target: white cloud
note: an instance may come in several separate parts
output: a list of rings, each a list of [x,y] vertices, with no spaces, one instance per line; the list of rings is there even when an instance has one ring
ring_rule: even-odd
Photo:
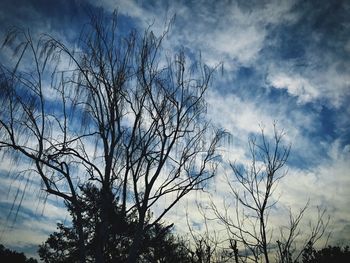
[[[322,66],[320,65],[320,61],[311,61],[310,64],[315,66],[306,67],[303,72],[298,72],[298,66],[294,65],[294,63],[278,63],[281,65],[275,66],[277,65],[270,66],[266,81],[275,88],[282,89],[286,89],[290,95],[297,97],[299,103],[303,104],[310,102],[327,105],[336,108],[338,108],[348,102],[346,100],[350,95],[350,75],[348,63],[344,61],[333,61],[335,58],[330,57],[324,61]]]
[[[306,79],[302,77],[297,75],[292,76],[284,73],[281,73],[276,75],[270,76],[268,80],[273,87],[281,89],[286,89],[290,95],[298,97],[298,101],[301,103],[311,102],[319,98],[320,94],[319,90],[314,86]]]
[[[303,243],[311,232],[310,224],[315,225],[317,220],[318,210],[317,206],[328,209],[323,219],[326,221],[329,215],[331,218],[330,223],[323,238],[317,244],[317,246],[324,246],[327,238],[327,234],[331,232],[330,244],[342,244],[348,240],[350,221],[350,210],[348,204],[350,198],[350,194],[348,190],[350,186],[350,180],[348,173],[349,166],[348,162],[350,155],[349,146],[342,147],[338,141],[331,145],[328,155],[332,158],[327,162],[323,163],[309,171],[302,170],[289,167],[289,173],[279,183],[274,195],[270,201],[278,201],[277,205],[277,209],[272,209],[269,218],[269,228],[272,234],[277,238],[281,227],[288,227],[289,221],[289,209],[296,216],[309,200],[309,205],[299,226],[300,232],[297,242]],[[228,167],[224,169],[220,169],[218,174],[209,185],[207,189],[208,193],[194,192],[190,193],[182,200],[167,214],[166,219],[170,222],[174,222],[179,233],[184,234],[189,231],[185,218],[188,217],[189,224],[199,233],[204,233],[206,229],[203,224],[204,220],[203,216],[198,210],[197,204],[201,204],[204,208],[209,206],[212,200],[215,204],[220,212],[224,212],[228,207],[228,214],[234,221],[235,215],[234,198],[230,193],[229,187],[225,178],[225,174],[230,177],[232,173]],[[221,230],[224,228],[216,220],[207,221],[209,230],[212,234],[216,232],[221,240],[225,240],[226,232]],[[212,211],[207,209],[204,214],[209,218],[215,217]],[[240,160],[248,160],[243,152]]]
[[[259,124],[269,125],[273,124],[274,120],[278,119],[278,116],[269,114],[268,109],[264,109],[264,105],[259,105],[254,101],[244,101],[233,94],[220,94],[216,92],[211,92],[208,97],[209,110],[208,111],[209,118],[213,120],[215,124],[219,125],[219,127],[222,127],[233,134],[239,137],[244,134],[245,138],[241,138],[246,141],[246,136],[250,133],[259,133],[260,131]],[[272,134],[272,129],[267,125],[268,133]]]
[[[40,186],[34,183],[27,188],[23,200],[20,200],[24,189],[24,184],[12,179],[5,179],[0,177],[0,182],[2,186],[0,192],[3,217],[1,219],[1,237],[0,235],[1,241],[5,246],[20,248],[25,251],[27,247],[32,247],[40,244],[46,240],[50,234],[56,230],[56,223],[61,222],[70,221],[70,217],[67,209],[63,207],[62,201],[49,196],[46,201],[43,197]],[[17,208],[20,204],[20,208],[17,215],[15,216]],[[10,208],[14,203],[14,209],[10,212]],[[17,189],[19,189],[19,197],[16,196]],[[38,257],[37,256],[34,252],[30,256]],[[8,196],[5,192],[9,191]],[[8,189],[11,184],[11,190]],[[4,208],[8,206],[8,210]]]
[[[287,207],[292,207],[295,212],[303,206],[309,196],[312,209],[317,203],[327,206],[333,217],[334,236],[347,237],[344,231],[350,224],[350,211],[348,207],[350,180],[348,175],[349,145],[341,146],[339,140],[330,145],[323,141],[314,142],[308,135],[318,130],[320,126],[317,110],[306,112],[297,107],[309,102],[318,103],[324,100],[333,107],[340,107],[346,103],[345,98],[349,96],[350,76],[348,62],[336,60],[331,54],[326,54],[319,59],[311,49],[307,53],[309,65],[300,72],[295,61],[282,62],[269,65],[266,61],[261,64],[256,64],[262,50],[267,44],[268,28],[282,24],[295,23],[299,18],[298,14],[291,12],[295,1],[271,1],[264,3],[253,9],[248,6],[241,6],[236,3],[222,5],[218,3],[212,8],[208,8],[208,2],[199,1],[191,7],[181,2],[169,2],[167,8],[157,3],[153,9],[145,9],[141,1],[120,1],[104,0],[99,2],[91,1],[93,5],[101,5],[107,12],[117,8],[119,12],[134,19],[142,30],[154,21],[153,30],[158,34],[164,30],[164,24],[169,15],[176,13],[177,18],[165,45],[166,50],[182,46],[189,49],[202,52],[203,61],[212,66],[223,60],[226,69],[231,70],[240,65],[256,67],[263,70],[268,67],[267,82],[278,89],[286,89],[291,96],[297,97],[299,105],[290,105],[286,99],[269,103],[258,97],[247,100],[229,93],[210,92],[208,99],[209,104],[208,115],[214,122],[234,135],[233,145],[224,150],[224,159],[233,161],[248,162],[246,151],[247,135],[260,132],[259,124],[264,125],[267,136],[273,134],[272,123],[277,120],[279,128],[285,129],[287,142],[293,142],[292,154],[300,155],[305,163],[318,158],[321,154],[330,159],[311,169],[297,169],[291,165],[289,175],[282,180],[279,186],[281,197],[281,210],[272,215],[271,220],[275,226],[287,222],[279,219],[287,214]],[[180,233],[188,232],[185,216],[187,210],[190,222],[198,225],[203,219],[196,206],[196,199],[204,205],[210,204],[209,194],[192,191],[165,216],[168,222],[174,222]],[[48,237],[41,232],[40,225],[33,221],[29,221],[15,228],[15,232],[9,234],[8,242],[18,242],[18,237],[22,237],[26,245]],[[212,200],[223,210],[222,200],[226,197],[229,190],[223,176],[230,173],[229,169],[221,168],[217,177],[208,186],[208,190],[212,195]],[[52,220],[60,220],[67,216],[67,210],[51,201],[46,204],[44,216]],[[38,211],[33,204],[37,201],[33,191],[22,203],[23,207],[33,213]],[[154,207],[154,213],[160,213],[172,197]],[[2,170],[8,170],[13,164],[7,160],[2,162]],[[47,231],[52,231],[55,224],[50,222],[41,227]],[[211,230],[222,227],[212,220],[210,224]],[[306,220],[315,218],[313,209],[306,216]],[[86,151],[92,154],[95,145],[89,144]],[[344,47],[345,51],[350,51],[350,41]],[[62,67],[68,66],[68,60],[62,60]],[[9,186],[10,182],[0,179],[2,184]],[[11,184],[15,187],[23,187],[17,182]],[[8,59],[8,49],[2,55]],[[346,121],[342,113],[343,128]],[[3,202],[9,204],[12,198]],[[328,147],[330,151],[322,151]]]
[[[326,69],[324,72],[319,72],[318,74],[313,76],[321,90],[321,94],[327,99],[330,104],[337,108],[343,105],[348,103],[347,99],[350,95],[350,62],[333,61]]]
[[[267,33],[266,26],[281,23],[294,23],[297,19],[297,14],[290,12],[295,1],[286,1],[282,3],[278,1],[264,3],[253,9],[240,5],[236,2],[219,2],[214,4],[209,1],[204,1],[194,2],[189,5],[187,2],[171,2],[153,5],[152,8],[146,8],[142,2],[134,1],[118,1],[106,0],[98,2],[91,0],[92,5],[102,6],[105,10],[110,11],[116,9],[121,13],[137,20],[141,30],[153,23],[152,30],[159,34],[164,30],[166,21],[171,15],[176,14],[176,18],[175,23],[170,31],[169,40],[171,48],[184,46],[196,52],[200,51],[205,62],[212,66],[224,61],[226,67],[232,67],[232,61],[239,64],[250,65],[254,62],[263,46]]]
[[[331,218],[330,230],[332,230],[334,239],[346,237],[350,233],[342,233],[343,226],[350,225],[350,210],[348,204],[348,200],[350,200],[350,193],[348,190],[350,187],[350,178],[348,175],[349,166],[348,161],[350,157],[348,146],[341,146],[340,141],[336,141],[329,147],[329,152],[330,160],[326,161],[313,169],[308,171],[302,170],[290,169],[288,176],[283,179],[278,187],[281,192],[280,202],[287,206],[292,207],[301,207],[305,202],[305,198],[309,198],[311,208],[319,205],[326,208]],[[315,220],[315,213],[308,213],[308,219]]]

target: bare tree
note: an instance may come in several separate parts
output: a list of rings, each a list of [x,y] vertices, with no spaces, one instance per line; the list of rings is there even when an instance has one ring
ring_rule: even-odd
[[[223,211],[219,209],[213,202],[212,207],[215,214],[219,221],[225,225],[230,237],[230,243],[235,256],[235,263],[248,261],[269,263],[273,254],[277,253],[277,262],[295,262],[299,257],[308,242],[316,242],[324,233],[327,227],[328,220],[324,220],[324,211],[319,214],[316,224],[310,225],[311,233],[304,246],[302,245],[293,259],[292,255],[296,250],[296,239],[300,233],[298,227],[307,207],[307,204],[295,217],[290,211],[289,226],[285,229],[281,229],[281,235],[276,245],[272,243],[274,225],[269,224],[269,217],[271,208],[275,206],[278,201],[273,195],[279,181],[286,175],[286,171],[282,170],[288,158],[290,150],[290,146],[283,145],[283,139],[284,133],[276,130],[275,124],[272,143],[266,136],[262,128],[260,138],[251,138],[249,141],[251,164],[247,166],[240,165],[235,163],[231,164],[234,179],[226,177],[235,206],[233,209],[225,202]]]
[[[189,191],[202,189],[203,183],[214,175],[216,167],[216,148],[223,133],[213,129],[205,119],[206,105],[204,97],[214,71],[200,63],[189,66],[182,51],[172,57],[165,55],[161,47],[168,30],[157,38],[149,28],[142,35],[134,31],[127,35],[118,31],[117,16],[113,15],[112,22],[106,25],[100,17],[93,18],[88,26],[82,31],[77,50],[70,49],[60,41],[48,35],[43,35],[35,42],[30,33],[22,30],[10,33],[4,44],[14,48],[19,59],[12,70],[1,64],[1,106],[4,110],[0,114],[0,149],[13,158],[21,157],[29,163],[31,171],[40,176],[46,192],[64,199],[75,207],[74,218],[77,222],[80,245],[79,249],[81,263],[86,261],[80,209],[78,201],[79,187],[89,180],[101,188],[103,195],[101,204],[100,223],[96,230],[99,242],[96,247],[96,262],[104,262],[107,256],[104,252],[110,210],[113,196],[118,196],[125,214],[137,210],[138,222],[129,256],[128,262],[136,262],[144,232],[163,217]],[[167,205],[147,226],[145,219],[151,208],[166,196],[170,196]],[[62,69],[62,62],[67,62],[68,66]],[[32,64],[28,68],[27,60]]]
[[[330,217],[326,215],[326,209],[317,208],[317,219],[313,222],[309,222],[309,228],[310,232],[304,240],[299,244],[299,249],[296,244],[298,238],[301,234],[301,230],[298,227],[306,210],[308,206],[308,202],[299,212],[296,216],[290,210],[289,221],[289,226],[283,229],[282,227],[280,230],[280,240],[276,241],[278,248],[277,253],[277,261],[283,263],[290,263],[297,262],[302,255],[305,250],[309,247],[313,247],[326,233],[327,228],[329,223]],[[326,244],[331,233],[329,232],[326,238]]]
[[[196,229],[190,222],[187,214],[186,213],[188,232],[189,232],[187,249],[191,257],[191,263],[224,263],[233,262],[238,263],[238,253],[237,242],[233,240],[227,239],[226,234],[225,236],[226,229],[212,228],[212,224],[218,223],[215,217],[210,216],[212,210],[210,206],[204,206],[197,202],[197,209],[200,214],[201,221],[201,229]]]
[[[187,226],[190,234],[189,238],[190,238],[188,246],[188,250],[191,257],[191,263],[206,263],[215,262],[218,258],[220,241],[216,233],[210,233],[208,225],[208,220],[202,207],[197,203],[197,208],[205,222],[201,225],[204,227],[204,231],[200,233],[193,228],[189,222],[188,213],[186,213]]]
[[[10,32],[5,40],[4,45],[14,44],[19,58],[12,70],[1,64],[1,95],[0,132],[0,148],[3,154],[7,155],[18,163],[28,163],[28,172],[38,174],[42,180],[43,187],[47,193],[57,196],[72,204],[76,210],[73,220],[77,220],[77,231],[79,235],[79,249],[81,262],[85,262],[85,251],[80,209],[78,205],[77,191],[77,184],[80,179],[73,171],[78,165],[79,159],[88,159],[81,156],[79,152],[70,150],[72,145],[78,148],[82,146],[81,141],[90,134],[77,135],[69,131],[68,105],[67,88],[63,85],[65,82],[63,73],[60,87],[52,86],[51,90],[60,95],[60,100],[57,106],[50,100],[44,90],[44,77],[49,54],[44,52],[44,41],[43,37],[36,44],[29,32],[16,29]],[[22,71],[21,63],[26,59],[30,60],[30,64],[25,65],[26,69]],[[53,114],[53,107],[57,107],[59,111],[58,115]],[[20,43],[13,43],[16,37],[20,39]]]

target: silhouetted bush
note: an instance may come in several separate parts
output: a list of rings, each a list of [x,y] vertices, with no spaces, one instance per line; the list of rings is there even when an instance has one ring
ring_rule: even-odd
[[[123,214],[120,206],[112,193],[110,193],[108,214],[110,223],[107,228],[107,238],[104,253],[105,262],[126,262],[129,250],[131,246],[137,222],[137,217],[136,213]],[[172,233],[172,225],[166,226],[160,223],[155,223],[145,234],[142,241],[142,246],[140,250],[140,262],[189,262],[189,255],[183,242]],[[78,236],[76,232],[76,222],[73,218],[73,226],[65,226],[62,224],[57,224],[57,231],[51,234],[44,244],[40,245],[38,252],[41,259],[45,262],[53,262],[57,263],[64,262],[79,262],[79,257]],[[87,252],[86,257],[88,262],[96,262],[96,253],[99,236],[96,230],[102,222],[98,216],[101,208],[101,191],[91,184],[81,187],[83,195],[80,201],[80,207],[83,217],[83,226],[86,243],[85,244]],[[74,216],[74,207],[67,203],[68,210]],[[152,216],[148,214],[148,219]]]
[[[302,257],[302,263],[333,263],[331,262],[338,263],[346,263],[350,262],[350,255],[349,246],[342,247],[338,246],[330,246],[317,250],[315,249],[309,244],[304,251]]]
[[[17,252],[6,248],[1,244],[0,245],[0,262],[7,263],[37,263],[37,260],[36,260],[32,258],[27,258],[24,254],[24,253]]]

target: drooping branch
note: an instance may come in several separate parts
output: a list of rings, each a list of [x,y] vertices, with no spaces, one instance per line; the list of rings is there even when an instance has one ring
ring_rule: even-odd
[[[130,262],[134,262],[137,257],[139,244],[146,229],[158,223],[173,206],[190,191],[202,189],[204,182],[214,176],[216,168],[216,150],[224,133],[211,127],[205,116],[206,110],[205,95],[215,70],[200,63],[191,69],[183,51],[170,57],[163,52],[162,45],[169,28],[157,38],[149,27],[142,35],[133,30],[127,36],[119,30],[115,14],[110,23],[106,24],[101,17],[93,17],[90,24],[82,31],[76,50],[47,34],[41,35],[36,42],[28,31],[17,31],[18,61],[13,70],[1,65],[1,89],[5,95],[1,100],[1,105],[6,110],[0,113],[0,147],[34,162],[34,171],[40,176],[48,193],[61,197],[75,208],[79,222],[81,215],[78,199],[81,187],[92,179],[101,190],[101,208],[98,215],[101,223],[96,229],[99,243],[96,247],[96,262],[103,262],[107,259],[104,250],[110,217],[111,194],[121,201],[123,214],[137,212],[139,221],[130,255]],[[155,204],[161,201],[166,195],[172,198],[165,208],[147,227],[145,218]],[[84,263],[84,238],[80,230],[81,260]],[[5,45],[12,46],[12,34],[6,41]],[[33,62],[34,70],[29,70],[26,61]],[[68,65],[60,62],[69,61]]]

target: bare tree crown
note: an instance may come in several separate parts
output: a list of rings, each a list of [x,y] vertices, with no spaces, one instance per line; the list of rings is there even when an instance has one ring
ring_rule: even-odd
[[[216,165],[215,160],[217,144],[224,133],[213,129],[205,117],[206,109],[205,95],[214,70],[198,62],[190,67],[182,51],[173,56],[166,55],[162,48],[162,43],[168,31],[157,38],[149,28],[142,35],[133,30],[127,35],[120,33],[115,15],[109,24],[104,24],[102,19],[93,18],[88,26],[83,30],[76,50],[69,48],[62,42],[48,35],[42,35],[36,42],[28,31],[17,30],[9,34],[4,44],[9,47],[14,47],[18,61],[12,69],[1,64],[1,107],[5,110],[0,113],[0,148],[30,162],[32,171],[40,176],[46,192],[60,197],[78,207],[79,186],[88,181],[93,181],[102,188],[106,196],[101,215],[102,222],[107,221],[108,195],[113,192],[118,197],[126,214],[135,208],[138,212],[140,223],[135,239],[139,240],[144,230],[145,216],[152,206],[166,195],[171,195],[171,200],[155,219],[154,223],[158,222],[180,199],[190,191],[202,188],[204,182],[214,175]],[[107,229],[102,226],[100,230],[102,238]],[[79,218],[79,207],[75,215]],[[32,65],[28,69],[28,60]],[[81,239],[81,251],[84,243]]]

